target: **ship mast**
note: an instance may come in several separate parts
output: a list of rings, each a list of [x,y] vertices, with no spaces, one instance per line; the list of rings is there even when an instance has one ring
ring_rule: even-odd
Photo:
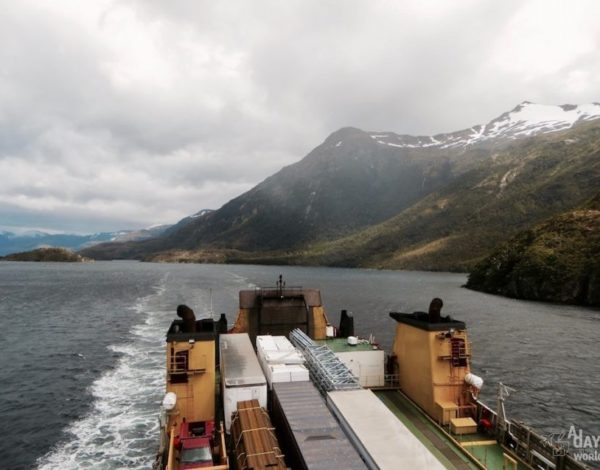
[[[509,397],[511,392],[515,392],[515,389],[505,385],[501,382],[498,383],[497,404],[497,412],[498,420],[497,427],[499,432],[503,433],[507,431],[507,419],[505,407],[505,399]]]

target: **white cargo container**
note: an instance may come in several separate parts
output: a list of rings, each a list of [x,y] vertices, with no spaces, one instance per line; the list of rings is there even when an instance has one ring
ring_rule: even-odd
[[[267,382],[247,333],[240,334],[220,334],[220,365],[226,432],[230,433],[232,413],[237,410],[237,402],[246,400],[257,399],[261,407],[267,407]]]
[[[309,373],[304,364],[305,361],[303,356],[291,343],[285,336],[277,336],[263,335],[256,338],[257,351],[260,364],[265,375],[270,389],[272,389],[273,383],[307,381],[309,380]]]

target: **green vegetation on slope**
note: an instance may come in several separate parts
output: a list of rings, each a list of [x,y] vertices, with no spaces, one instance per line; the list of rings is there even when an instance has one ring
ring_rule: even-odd
[[[174,227],[162,237],[135,243],[99,245],[84,251],[85,255],[100,259],[130,258],[157,261],[293,264],[367,267],[397,269],[468,271],[509,237],[547,218],[574,208],[593,195],[600,186],[600,121],[579,124],[570,130],[515,140],[509,144],[470,147],[465,150],[449,149],[398,149],[378,144],[364,132],[354,129],[344,129],[335,133],[300,162],[284,169],[216,211]]]
[[[467,288],[518,298],[588,305],[600,305],[600,194],[582,208],[552,218],[529,230],[523,231],[501,246],[493,253],[478,264],[469,275]]]
[[[428,196],[389,220],[339,240],[310,245],[304,250],[289,255],[290,262],[317,264],[386,268],[467,271],[509,237],[553,215],[573,208],[592,196],[600,185],[600,127],[587,125],[573,130],[521,142],[495,154],[442,189]]]

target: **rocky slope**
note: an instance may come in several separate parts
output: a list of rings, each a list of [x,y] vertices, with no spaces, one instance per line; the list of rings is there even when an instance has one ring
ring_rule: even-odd
[[[503,244],[493,253],[477,265],[470,274],[466,287],[477,290],[518,298],[600,306],[600,193],[591,202],[580,208],[549,219],[529,230],[523,231],[507,242]]]

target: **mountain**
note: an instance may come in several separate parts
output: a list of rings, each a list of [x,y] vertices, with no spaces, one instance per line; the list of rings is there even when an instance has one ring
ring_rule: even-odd
[[[353,128],[344,128],[334,133],[299,162],[284,168],[249,191],[230,201],[218,210],[205,213],[170,230],[164,236],[150,242],[114,246],[98,246],[86,251],[86,256],[142,256],[146,253],[176,249],[180,250],[225,249],[248,252],[292,249],[317,240],[334,239],[353,231],[383,221],[414,203],[432,191],[445,185],[453,178],[451,152],[430,151],[420,154],[411,149],[399,149],[379,144],[366,132]]]
[[[513,297],[527,299],[600,306],[600,213],[600,192],[594,199],[584,206],[549,219],[531,229],[521,232],[501,246],[481,262],[471,271],[466,287],[476,290]]]
[[[337,240],[313,245],[300,253],[292,254],[280,262],[404,269],[467,271],[498,245],[513,234],[558,213],[571,209],[592,196],[600,185],[600,121],[582,124],[566,131],[543,135],[516,142],[477,164],[440,190],[429,195],[387,221]]]
[[[388,132],[366,132],[353,128],[344,128],[332,134],[302,160],[285,168],[217,210],[177,225],[160,237],[142,242],[98,245],[84,252],[86,256],[98,258],[133,258],[158,260],[314,264],[395,268],[465,270],[471,267],[505,237],[535,221],[574,207],[598,185],[600,104],[547,106],[525,102],[488,123],[457,132],[427,137],[404,136]]]
[[[80,250],[100,243],[109,242],[119,242],[148,239],[160,235],[171,226],[166,225],[162,225],[145,229],[137,230],[124,230],[116,232],[104,232],[86,235],[62,233],[56,234],[52,234],[40,231],[31,231],[20,234],[6,231],[0,231],[0,256],[4,255],[32,250],[43,247],[57,247],[75,250]]]

